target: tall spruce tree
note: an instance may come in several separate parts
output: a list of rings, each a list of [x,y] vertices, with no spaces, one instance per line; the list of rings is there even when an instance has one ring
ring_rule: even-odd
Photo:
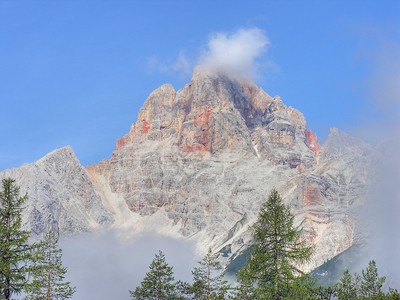
[[[132,299],[144,299],[148,300],[155,299],[159,300],[170,299],[180,299],[177,295],[176,289],[176,285],[172,269],[173,269],[166,261],[165,256],[160,250],[159,253],[155,255],[155,257],[150,265],[150,270],[142,281],[140,287],[136,287],[135,291],[129,291]]]
[[[32,269],[32,280],[26,287],[27,299],[37,300],[46,299],[48,300],[53,299],[67,299],[72,297],[76,290],[76,288],[71,286],[70,282],[65,282],[65,276],[67,269],[62,264],[62,251],[58,246],[58,237],[51,231],[49,231],[46,236],[44,241],[37,247],[35,255],[35,263]]]
[[[289,284],[299,275],[303,274],[297,266],[309,260],[314,249],[301,240],[301,230],[295,228],[293,224],[294,218],[290,213],[289,207],[284,204],[281,197],[275,188],[271,193],[267,200],[262,206],[256,222],[251,228],[254,242],[253,249],[249,256],[245,266],[246,270],[241,276],[248,282],[254,283],[256,287],[255,297],[258,299],[281,299],[286,295]]]
[[[27,199],[27,194],[20,196],[20,188],[15,184],[15,180],[10,178],[2,179],[2,190],[0,193],[0,298],[5,299],[10,299],[11,295],[15,293],[18,294],[22,292],[27,282],[27,275],[29,271],[29,265],[32,259],[31,251],[33,246],[28,244],[29,232],[21,229],[21,215],[24,203]]]

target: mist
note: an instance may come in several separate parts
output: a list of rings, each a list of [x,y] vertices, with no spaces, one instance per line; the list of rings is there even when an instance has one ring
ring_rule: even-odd
[[[179,280],[191,281],[191,271],[199,259],[193,252],[193,245],[184,241],[149,233],[142,233],[130,239],[121,238],[120,233],[111,232],[97,232],[89,233],[66,239],[60,243],[63,250],[63,264],[68,268],[66,279],[71,282],[71,286],[76,286],[77,290],[72,299],[76,300],[97,299],[129,299],[129,290],[133,290],[138,286],[149,270],[149,266],[160,249],[165,254],[167,263],[173,267],[175,279]]]
[[[374,181],[371,184],[365,207],[362,213],[367,230],[367,250],[369,254],[369,259],[374,259],[377,263],[380,276],[387,276],[387,281],[388,285],[400,289],[400,259],[399,255],[400,251],[400,237],[399,233],[400,227],[400,174],[399,176],[400,164],[399,154],[400,148],[400,144],[398,140],[394,140],[384,142],[378,146],[379,153],[372,165]]]
[[[387,276],[386,284],[400,290],[400,236],[399,232],[400,228],[400,43],[389,39],[388,39],[378,31],[375,37],[375,46],[368,56],[373,69],[366,82],[365,97],[374,110],[366,116],[370,119],[353,132],[362,138],[375,144],[374,154],[371,163],[367,196],[365,204],[360,213],[360,226],[366,237],[366,256],[362,268],[367,266],[368,260],[372,259],[376,261],[380,276]],[[371,115],[379,115],[379,118],[372,118]]]

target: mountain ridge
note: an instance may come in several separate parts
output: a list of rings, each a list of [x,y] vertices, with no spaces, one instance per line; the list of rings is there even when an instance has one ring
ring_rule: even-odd
[[[230,254],[221,259],[226,264],[248,248],[251,238],[247,229],[256,219],[259,207],[274,186],[278,189],[286,203],[292,208],[296,223],[304,227],[304,238],[316,245],[316,254],[306,270],[317,266],[351,246],[354,238],[355,223],[352,211],[364,202],[370,146],[333,129],[321,147],[317,137],[307,126],[304,115],[295,109],[286,106],[278,96],[272,97],[253,83],[222,74],[211,73],[196,69],[190,82],[177,92],[170,84],[161,86],[149,95],[128,133],[118,140],[111,157],[91,166],[82,167],[69,146],[52,152],[34,163],[0,173],[1,178],[13,176],[30,197],[24,223],[27,228],[36,228],[33,232],[39,235],[48,230],[48,224],[52,224],[61,235],[71,235],[100,228],[127,229],[132,235],[145,230],[194,241],[198,254],[203,254],[210,247],[217,251],[223,250]],[[39,167],[40,172],[32,172]]]

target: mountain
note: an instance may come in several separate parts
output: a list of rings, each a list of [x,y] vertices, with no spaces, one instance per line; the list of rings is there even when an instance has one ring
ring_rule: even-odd
[[[312,261],[305,269],[313,268],[349,248],[357,237],[353,213],[363,202],[366,195],[367,173],[372,147],[333,128],[322,147],[315,134],[308,129],[303,114],[292,107],[287,107],[278,96],[272,97],[250,81],[197,68],[190,83],[177,92],[169,83],[152,92],[140,110],[137,120],[126,135],[118,140],[111,157],[91,166],[82,167],[70,147],[55,150],[37,162],[1,172],[0,178],[12,176],[26,193],[30,196],[24,216],[24,226],[39,235],[51,228],[56,229],[62,237],[101,228],[125,229],[132,234],[149,231],[193,241],[199,254],[204,254],[209,247],[223,253],[223,262],[227,264],[247,249],[251,238],[248,228],[256,219],[261,204],[265,201],[273,187],[277,188],[286,203],[291,206],[297,224],[304,228],[304,238],[315,244],[316,252]]]

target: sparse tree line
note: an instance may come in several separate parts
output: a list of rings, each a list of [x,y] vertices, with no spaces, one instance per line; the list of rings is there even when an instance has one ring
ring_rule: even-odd
[[[294,227],[289,207],[285,205],[277,191],[273,190],[261,208],[256,222],[251,228],[254,243],[245,265],[239,270],[236,283],[228,283],[223,277],[222,268],[218,260],[218,254],[213,254],[211,249],[192,271],[193,279],[192,283],[174,280],[173,267],[168,264],[164,255],[160,250],[150,265],[149,270],[139,286],[129,292],[132,299],[157,299],[161,300],[178,299],[241,299],[245,300],[256,299],[288,300],[307,299],[315,300],[330,299],[348,300],[359,299],[381,299],[400,300],[400,295],[397,290],[391,288],[385,293],[382,289],[386,277],[379,277],[375,261],[370,261],[366,269],[360,274],[351,275],[347,269],[338,283],[328,287],[318,286],[315,279],[296,267],[309,261],[314,249],[301,238],[301,230]],[[0,299],[12,299],[13,295],[23,294],[24,299],[40,300],[45,299],[67,299],[72,297],[76,290],[70,283],[65,281],[66,268],[62,266],[61,250],[58,246],[58,237],[50,230],[43,241],[36,243],[28,243],[30,232],[21,229],[21,214],[28,195],[20,196],[20,191],[13,178],[2,179],[2,190],[0,194]]]
[[[400,299],[400,295],[397,290],[391,288],[385,293],[382,289],[385,277],[379,277],[375,261],[371,260],[366,268],[361,274],[351,275],[347,269],[338,283],[326,287],[318,285],[315,278],[303,273],[297,266],[309,261],[314,249],[301,240],[301,231],[293,226],[293,216],[291,216],[289,207],[285,205],[277,191],[273,190],[268,199],[261,208],[257,221],[251,228],[254,242],[253,248],[245,264],[238,273],[237,282],[229,284],[223,277],[222,269],[218,261],[218,254],[213,254],[210,248],[206,255],[192,271],[193,284],[174,280],[172,268],[166,261],[165,255],[160,251],[155,257],[151,264],[150,269],[141,283],[135,290],[129,292],[132,299],[144,300],[157,299],[196,299],[200,300],[219,299],[229,299],[248,300],[252,299],[319,300],[329,299],[350,300],[362,299],[391,300]]]
[[[27,195],[20,196],[20,190],[12,178],[2,179],[2,190],[0,193],[0,299],[12,299],[17,295],[21,295],[25,299],[33,300],[56,299],[67,299],[72,297],[76,290],[69,282],[65,282],[64,277],[67,270],[62,266],[61,255],[61,250],[58,246],[58,238],[53,232],[49,231],[46,235],[43,241],[35,243],[29,243],[30,232],[22,229],[22,211],[24,207],[24,203],[27,199]]]

